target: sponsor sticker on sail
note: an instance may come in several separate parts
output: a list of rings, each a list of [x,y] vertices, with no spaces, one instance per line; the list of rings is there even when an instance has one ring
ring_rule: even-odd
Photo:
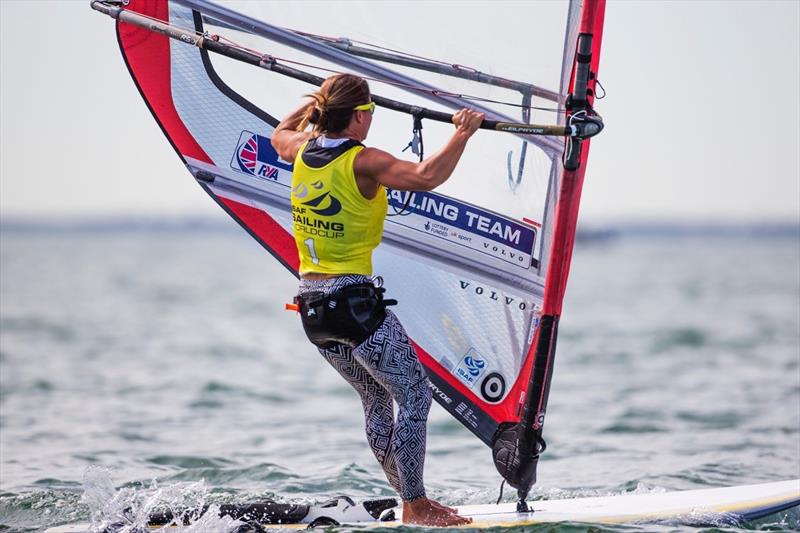
[[[396,213],[402,212],[403,216],[387,219],[391,226],[427,234],[456,245],[453,252],[460,248],[463,254],[468,250],[493,257],[525,270],[536,265],[533,255],[538,230],[530,225],[521,223],[515,219],[434,192],[390,190],[388,194],[389,208]]]
[[[230,166],[237,171],[262,179],[272,181],[278,181],[281,170],[292,172],[292,165],[282,160],[272,146],[269,138],[244,130],[241,134],[231,161]]]
[[[456,369],[456,375],[466,384],[471,387],[477,382],[486,369],[487,363],[474,348],[472,348],[464,355]]]

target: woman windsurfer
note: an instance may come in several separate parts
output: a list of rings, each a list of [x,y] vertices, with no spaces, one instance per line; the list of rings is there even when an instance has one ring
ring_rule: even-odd
[[[432,190],[450,177],[468,141],[481,124],[484,115],[464,108],[452,117],[456,130],[443,149],[418,164],[397,159],[384,151],[362,145],[370,129],[374,107],[366,80],[352,74],[339,74],[327,78],[311,100],[282,120],[273,133],[271,143],[282,159],[294,162],[291,200],[295,239],[300,258],[300,287],[297,299],[305,332],[323,356],[358,392],[365,412],[367,441],[391,484],[403,499],[403,522],[441,526],[466,524],[472,520],[458,515],[455,510],[427,498],[423,481],[427,418],[432,396],[427,376],[398,318],[385,308],[394,302],[383,299],[383,289],[372,281],[372,252],[381,240],[387,208],[386,187],[400,191]],[[392,399],[399,405],[395,420]],[[305,131],[310,122],[314,130]]]

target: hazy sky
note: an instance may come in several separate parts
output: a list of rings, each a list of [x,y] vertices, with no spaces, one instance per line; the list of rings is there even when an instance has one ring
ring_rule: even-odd
[[[586,220],[644,217],[739,221],[800,218],[800,110],[797,93],[800,82],[800,1],[608,1],[600,77],[609,95],[597,106],[608,127],[593,143],[581,210]],[[188,175],[141,101],[119,55],[112,20],[89,9],[88,1],[0,0],[0,214],[9,215],[218,213],[218,209]],[[500,28],[481,28],[480,11],[492,9],[487,2],[451,2],[452,26],[504,39]],[[425,14],[426,3],[405,3],[395,9],[391,3],[375,2],[352,7],[385,12],[404,25]],[[309,20],[315,16],[312,2],[307,4]]]

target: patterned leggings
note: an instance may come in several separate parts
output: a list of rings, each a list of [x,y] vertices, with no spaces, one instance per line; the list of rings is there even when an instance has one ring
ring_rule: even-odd
[[[375,456],[381,465],[389,482],[406,502],[425,496],[423,476],[426,442],[426,424],[432,397],[426,374],[416,355],[403,327],[395,315],[387,309],[387,317],[378,329],[362,343],[354,348],[340,344],[331,349],[319,349],[323,356],[360,395],[365,416],[367,440]],[[349,285],[370,281],[366,276],[347,275],[323,280],[301,280],[300,292],[321,291],[329,294]],[[392,399],[398,404],[398,414],[395,421]]]

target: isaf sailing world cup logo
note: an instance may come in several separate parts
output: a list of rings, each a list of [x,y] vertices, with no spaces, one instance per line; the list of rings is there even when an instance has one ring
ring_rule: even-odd
[[[233,169],[258,178],[271,181],[278,181],[280,170],[292,172],[292,165],[280,159],[268,138],[245,130],[241,132],[231,163]]]
[[[301,202],[301,205],[306,206],[314,213],[321,216],[333,216],[339,213],[342,208],[341,202],[328,191],[322,191],[324,184],[318,179],[308,187],[304,184],[300,183],[292,189],[292,193],[297,199],[301,200],[313,194],[313,197],[305,201]]]

